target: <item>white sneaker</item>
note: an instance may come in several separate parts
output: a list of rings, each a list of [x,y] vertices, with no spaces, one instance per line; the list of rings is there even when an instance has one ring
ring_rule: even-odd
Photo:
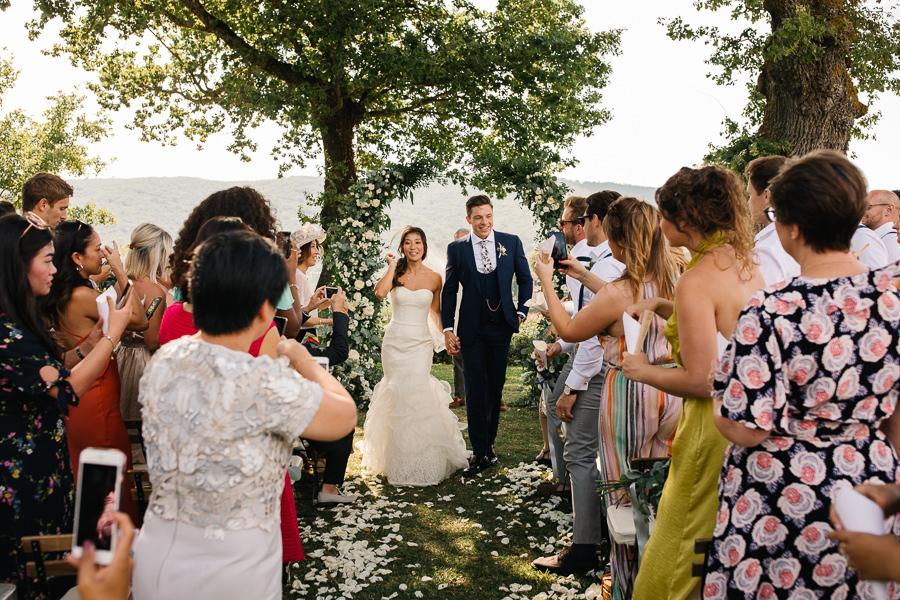
[[[340,504],[348,504],[353,503],[357,500],[357,496],[351,495],[331,494],[319,491],[317,499],[317,506],[328,507]]]

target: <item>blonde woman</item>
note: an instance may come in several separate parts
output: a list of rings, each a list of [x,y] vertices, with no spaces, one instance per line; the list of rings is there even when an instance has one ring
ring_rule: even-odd
[[[168,292],[171,282],[168,260],[173,250],[173,240],[170,234],[153,224],[145,223],[134,228],[124,263],[126,275],[132,281],[137,298],[143,301],[144,310],[148,310],[156,306],[149,318],[149,327],[142,332],[126,331],[116,354],[120,376],[120,408],[124,419],[141,419],[141,414],[138,399],[138,384],[152,353],[160,347],[159,332],[163,314],[172,301]]]
[[[608,368],[603,379],[599,405],[599,446],[602,479],[615,482],[629,470],[632,458],[669,455],[681,412],[681,399],[649,385],[626,379],[622,371],[622,358],[626,348],[622,316],[629,306],[639,301],[652,298],[672,299],[676,279],[684,268],[684,256],[670,247],[660,229],[660,215],[654,207],[632,197],[623,197],[613,202],[602,222],[593,215],[586,215],[583,220],[588,239],[594,237],[594,229],[602,226],[614,259],[626,265],[621,277],[600,289],[590,303],[570,319],[552,289],[552,265],[538,261],[536,271],[547,296],[552,323],[564,340],[580,342],[599,334]],[[637,560],[628,547],[613,542],[610,558],[613,581],[613,599],[630,598]],[[648,324],[649,329],[641,348],[654,365],[674,366],[670,345],[664,335],[664,320],[653,314]],[[577,260],[567,261],[569,275],[577,279],[587,274],[586,267]],[[624,499],[617,495],[606,498],[607,504],[616,504]]]

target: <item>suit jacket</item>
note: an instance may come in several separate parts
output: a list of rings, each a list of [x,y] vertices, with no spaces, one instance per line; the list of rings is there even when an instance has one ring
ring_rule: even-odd
[[[456,326],[457,335],[464,339],[470,339],[476,335],[485,294],[481,276],[477,270],[470,234],[448,245],[446,275],[441,298],[442,329],[453,328],[459,286],[462,285],[462,296],[459,309],[460,321]],[[527,315],[528,309],[524,303],[532,297],[533,281],[529,265],[519,238],[514,235],[494,231],[495,241],[497,245],[497,262],[496,269],[500,291],[503,316],[514,332],[519,330],[517,311]],[[514,275],[518,286],[518,303],[514,302],[512,295],[512,283]],[[498,246],[503,246],[506,252],[502,256]]]
[[[332,317],[333,321],[331,341],[327,348],[318,348],[307,345],[306,346],[311,355],[315,357],[320,356],[328,357],[330,367],[343,363],[347,359],[349,352],[349,318],[347,314],[337,311],[333,311]]]

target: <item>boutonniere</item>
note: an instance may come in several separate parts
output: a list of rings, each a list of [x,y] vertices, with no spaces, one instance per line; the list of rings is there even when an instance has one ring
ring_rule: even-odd
[[[507,252],[505,247],[501,244],[497,243],[497,253],[499,257],[501,257],[506,256]]]

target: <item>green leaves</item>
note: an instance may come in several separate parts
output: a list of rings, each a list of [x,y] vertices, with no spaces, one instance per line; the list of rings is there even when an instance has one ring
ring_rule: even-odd
[[[97,173],[105,166],[105,162],[88,154],[87,145],[106,136],[109,125],[108,119],[101,114],[96,120],[89,120],[81,111],[84,98],[75,94],[60,94],[51,98],[52,104],[43,114],[42,121],[35,120],[23,111],[0,112],[0,198],[10,200],[18,207],[21,201],[21,188],[27,178],[36,172],[45,171],[70,174],[77,177]],[[2,109],[2,94],[14,86],[17,74],[11,61],[0,55],[0,109]]]
[[[900,92],[900,20],[900,4],[895,0],[882,0],[826,2],[771,0],[711,0],[694,2],[697,9],[715,11],[730,8],[730,19],[738,25],[737,32],[726,32],[718,27],[692,27],[679,18],[661,21],[671,39],[702,41],[714,49],[707,63],[715,68],[709,76],[720,85],[732,85],[743,81],[748,89],[748,104],[743,113],[744,125],[725,122],[729,144],[723,148],[715,148],[705,159],[728,158],[752,149],[761,135],[772,137],[771,132],[752,133],[762,126],[766,99],[758,77],[766,75],[767,67],[785,60],[814,65],[831,49],[840,48],[845,55],[852,96],[861,95],[860,102],[874,103],[883,91]],[[852,137],[866,137],[866,129],[877,123],[878,111],[866,112],[863,105],[862,117],[857,116]],[[769,139],[769,144],[780,145],[783,140]],[[758,149],[763,154],[777,149]],[[836,74],[835,79],[840,81],[842,74]]]

